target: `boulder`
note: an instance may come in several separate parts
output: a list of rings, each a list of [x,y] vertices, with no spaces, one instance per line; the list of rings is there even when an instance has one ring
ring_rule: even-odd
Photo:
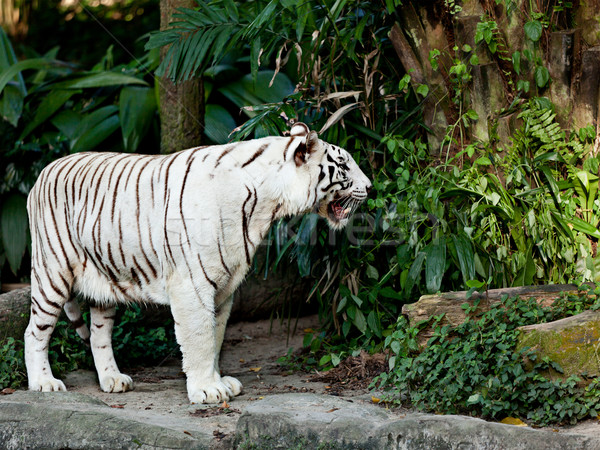
[[[550,442],[553,449],[599,449],[600,443],[599,438],[572,433],[560,433],[489,422],[465,416],[424,414],[416,413],[398,414],[366,402],[313,394],[282,394],[269,396],[262,400],[249,404],[238,421],[236,429],[236,448],[257,448],[280,449],[298,448],[307,449],[483,449],[547,449]]]
[[[519,328],[521,332],[517,349],[528,347],[535,351],[540,358],[547,357],[561,365],[564,371],[562,375],[552,370],[552,376],[559,376],[564,379],[571,375],[578,375],[582,373],[586,373],[591,376],[600,376],[600,359],[598,354],[600,343],[600,311],[586,311],[574,316],[548,323],[525,326]]]
[[[474,292],[471,297],[467,299],[467,291],[448,292],[421,296],[417,302],[403,306],[402,313],[408,317],[411,327],[422,321],[427,320],[431,317],[443,314],[442,325],[447,324],[457,326],[464,322],[466,318],[462,305],[466,303],[473,307],[475,300],[479,301],[477,312],[483,312],[490,309],[491,305],[499,303],[503,296],[527,298],[534,298],[542,305],[549,306],[563,293],[567,292],[576,293],[579,288],[575,285],[550,285],[530,286],[496,289],[491,289],[484,292]],[[424,345],[432,335],[434,330],[426,329],[419,332],[419,340]]]
[[[163,416],[156,418],[139,414],[135,418],[121,410],[113,408],[90,396],[72,392],[56,392],[48,393],[25,391],[18,391],[13,394],[0,399],[0,448],[9,450],[26,448],[69,449],[207,449],[211,447],[214,437],[208,431],[198,429],[191,420],[185,421],[172,419]],[[152,422],[160,422],[160,426]]]
[[[9,337],[13,337],[22,340],[24,332],[29,320],[30,306],[31,300],[30,287],[10,291],[4,294],[0,295],[0,342],[4,342]]]

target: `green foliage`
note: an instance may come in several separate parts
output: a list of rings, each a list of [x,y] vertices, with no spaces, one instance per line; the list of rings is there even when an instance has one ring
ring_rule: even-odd
[[[117,362],[121,369],[143,364],[156,364],[171,356],[179,356],[172,319],[168,319],[162,324],[155,326],[148,326],[141,307],[137,305],[132,305],[127,308],[118,308],[117,315],[113,331],[113,347]],[[55,376],[61,376],[68,372],[79,369],[89,369],[94,370],[93,359],[90,350],[79,337],[68,321],[61,319],[57,324],[50,341],[49,354],[52,369]],[[19,387],[26,381],[26,375],[23,352],[23,341],[9,337],[0,349],[0,390],[6,387]],[[84,312],[84,318],[89,324],[89,312]]]
[[[498,48],[498,44],[496,36],[498,32],[498,27],[496,21],[486,21],[477,23],[477,28],[476,33],[474,38],[475,44],[477,44],[484,40],[492,54],[496,53]]]
[[[148,70],[156,66],[158,54],[150,54],[129,64],[112,67],[112,48],[108,49],[105,56],[92,70],[86,71],[75,65],[56,60],[57,47],[43,56],[17,61],[14,50],[4,31],[0,30],[0,162],[0,197],[2,206],[0,210],[0,271],[6,259],[14,279],[19,280],[28,268],[22,265],[28,246],[28,224],[25,206],[25,198],[43,167],[59,157],[76,152],[100,149],[107,151],[136,151],[157,124],[155,92],[144,79]],[[156,150],[156,144],[150,144],[145,151]]]
[[[497,22],[486,16],[478,26],[473,46],[484,45],[506,70],[505,78],[516,99],[508,112],[519,111],[523,125],[507,148],[498,148],[493,129],[490,142],[471,142],[468,137],[473,123],[482,119],[470,106],[468,92],[472,87],[472,68],[480,62],[471,44],[449,51],[431,50],[430,66],[445,73],[450,80],[453,118],[444,142],[445,158],[431,157],[419,125],[419,102],[432,95],[431,85],[413,83],[412,75],[396,71],[397,57],[387,37],[395,19],[391,9],[384,9],[370,2],[307,2],[293,9],[289,2],[273,0],[264,4],[233,4],[227,1],[199,1],[196,9],[181,10],[171,30],[154,33],[148,43],[149,48],[169,45],[170,59],[160,68],[175,81],[216,70],[229,54],[243,54],[251,60],[247,86],[260,75],[258,67],[275,64],[275,82],[285,69],[293,82],[298,82],[298,92],[279,101],[265,101],[243,111],[254,114],[237,130],[234,139],[280,132],[287,126],[284,117],[306,121],[313,129],[322,129],[322,138],[347,148],[373,179],[376,196],[368,201],[366,213],[353,218],[350,233],[334,236],[310,215],[297,222],[279,221],[270,233],[269,261],[276,267],[291,250],[302,277],[320,273],[310,297],[317,300],[329,332],[306,337],[311,353],[305,361],[330,367],[340,356],[361,346],[377,350],[403,305],[428,292],[595,279],[599,267],[592,246],[598,235],[596,184],[591,169],[599,164],[587,151],[596,134],[590,129],[569,133],[561,128],[548,101],[540,97],[525,103],[519,98],[533,87],[539,93],[551,82],[539,52],[541,37],[550,20],[537,13],[528,18],[525,46],[511,54]],[[249,91],[222,89],[230,101]],[[453,2],[445,2],[451,13],[457,8]],[[234,37],[228,41],[220,37],[227,33]],[[318,64],[318,56],[329,64]]]
[[[20,387],[26,379],[26,371],[24,361],[22,342],[18,341],[9,336],[0,348],[0,390],[7,388],[12,388],[14,389]]]
[[[597,309],[600,305],[594,296],[569,296],[559,300],[551,307],[542,307],[533,299],[506,298],[481,315],[474,314],[479,301],[472,307],[465,303],[463,307],[469,318],[459,326],[440,325],[442,316],[432,318],[431,322],[412,328],[401,315],[394,330],[385,340],[385,346],[392,354],[389,360],[390,372],[381,374],[374,384],[386,390],[387,400],[395,404],[411,404],[423,410],[439,413],[475,415],[497,420],[507,417],[526,419],[537,425],[547,425],[553,423],[574,423],[583,419],[596,417],[600,408],[600,387],[596,379],[586,386],[581,383],[585,376],[572,376],[563,381],[549,377],[550,369],[562,373],[561,367],[549,359],[539,360],[531,349],[515,350],[519,333],[516,327],[560,319],[589,308]],[[418,338],[419,329],[426,325],[434,326],[434,332],[426,347],[419,351]]]
[[[150,328],[145,324],[142,307],[134,304],[128,307],[118,308],[112,335],[113,348],[116,360],[121,368],[132,367],[139,364],[146,364],[150,365],[158,363],[170,355],[178,355],[178,349],[175,338],[172,319],[167,319],[165,323]],[[68,321],[60,319],[53,334],[50,345],[50,354],[53,371],[57,374],[62,374],[80,368],[93,369],[93,361],[90,350],[84,344]],[[84,318],[89,324],[89,313],[85,312]]]

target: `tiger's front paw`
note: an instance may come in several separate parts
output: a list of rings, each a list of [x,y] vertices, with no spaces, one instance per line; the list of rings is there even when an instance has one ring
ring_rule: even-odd
[[[53,377],[46,378],[42,378],[37,380],[29,380],[29,385],[28,383],[29,390],[36,391],[46,392],[61,391],[65,391],[67,390],[63,382]]]
[[[232,396],[236,396],[240,394],[243,390],[243,386],[241,382],[235,378],[234,377],[226,376],[222,376],[221,381],[227,386],[228,386],[232,393]]]
[[[102,391],[110,393],[115,393],[124,392],[134,389],[133,380],[127,375],[119,373],[107,375],[100,377],[100,380],[99,380]]]
[[[188,381],[187,385],[188,397],[191,403],[220,403],[227,401],[235,395],[229,383],[226,383],[222,380],[213,380],[202,383],[195,383]]]

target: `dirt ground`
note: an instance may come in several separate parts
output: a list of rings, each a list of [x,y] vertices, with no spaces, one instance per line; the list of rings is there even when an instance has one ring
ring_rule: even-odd
[[[135,390],[125,393],[113,394],[101,392],[94,372],[81,370],[69,374],[63,379],[69,391],[88,394],[119,410],[128,417],[189,432],[200,429],[211,432],[215,440],[215,448],[229,448],[229,441],[238,419],[246,405],[267,395],[279,393],[304,392],[341,396],[350,399],[357,397],[370,400],[367,372],[352,368],[344,369],[358,373],[358,378],[342,371],[335,374],[304,373],[285,370],[276,360],[287,354],[290,348],[301,349],[305,330],[318,327],[317,316],[310,316],[291,321],[289,330],[287,322],[274,321],[242,322],[230,325],[227,330],[221,356],[221,373],[238,378],[244,386],[243,393],[223,405],[211,405],[189,404],[186,393],[185,379],[178,360],[169,360],[159,367],[137,368],[126,372],[134,378]],[[297,333],[291,334],[295,325]]]
[[[94,371],[77,371],[67,375],[63,380],[70,391],[88,394],[115,408],[118,414],[144,422],[178,429],[189,434],[210,432],[214,439],[214,448],[221,449],[231,448],[233,432],[239,417],[247,405],[268,395],[281,393],[306,392],[339,396],[350,401],[371,402],[372,394],[367,388],[371,378],[384,369],[386,364],[383,356],[368,357],[364,354],[345,362],[334,371],[323,373],[289,372],[277,362],[278,358],[287,354],[289,349],[301,349],[305,330],[318,328],[317,316],[308,316],[292,322],[289,328],[287,322],[274,321],[242,322],[233,324],[228,327],[221,356],[221,373],[239,378],[244,387],[242,394],[224,404],[218,405],[189,404],[186,393],[185,378],[178,360],[172,359],[157,367],[137,368],[126,372],[135,380],[135,390],[126,393],[114,394],[100,392]],[[587,420],[574,427],[555,427],[553,431],[577,433],[595,436],[600,432],[600,422],[596,420]],[[411,412],[395,410],[395,414],[401,415]],[[292,334],[295,325],[297,331]]]

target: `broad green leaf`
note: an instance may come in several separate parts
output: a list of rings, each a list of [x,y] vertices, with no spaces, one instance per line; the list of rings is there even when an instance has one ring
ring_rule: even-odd
[[[533,284],[533,280],[536,273],[535,261],[533,259],[533,254],[532,250],[533,244],[529,243],[528,249],[525,253],[525,263],[513,281],[512,286],[527,286]]]
[[[485,282],[479,280],[471,279],[469,280],[467,280],[466,285],[471,289],[479,289],[483,288],[486,284]]]
[[[78,91],[60,90],[51,90],[43,99],[37,108],[33,120],[27,124],[18,140],[22,140],[26,137],[36,128],[51,117],[52,115],[68,101],[70,97],[79,92]]]
[[[422,96],[422,97],[426,97],[427,96],[429,92],[429,88],[428,85],[424,84],[419,84],[416,89],[416,93]]]
[[[583,218],[590,223],[592,222],[594,203],[598,190],[598,177],[585,170],[580,170],[575,173],[575,178],[572,183],[574,189],[577,194],[577,200],[579,203],[582,210]]]
[[[87,151],[93,149],[120,127],[119,118],[116,112],[118,107],[111,105],[99,109],[90,114],[82,120],[75,132],[75,136],[71,143],[71,151],[76,152]]]
[[[367,264],[366,273],[367,277],[375,280],[379,279],[379,274],[376,268],[369,264]]]
[[[219,105],[207,104],[205,111],[205,126],[204,133],[211,141],[217,144],[223,144],[229,142],[229,135],[236,126],[235,120],[225,108]]]
[[[331,361],[331,354],[324,354],[319,361],[319,365],[321,366],[325,366],[327,364]]]
[[[0,26],[0,73],[17,63],[18,61],[11,43],[10,40],[2,28]],[[17,73],[12,80],[15,84],[15,86],[23,98],[27,93],[26,86],[21,74]]]
[[[541,38],[543,27],[541,22],[537,20],[533,20],[528,22],[524,25],[524,30],[526,35],[531,41],[536,42]]]
[[[4,90],[5,86],[12,80],[19,75],[21,71],[31,69],[36,69],[40,70],[58,66],[63,64],[62,63],[44,58],[35,58],[33,59],[29,59],[18,62],[5,69],[0,72],[0,94]],[[19,82],[19,86],[23,86]]]
[[[442,236],[437,238],[425,248],[426,258],[425,275],[426,273],[426,288],[429,293],[435,293],[440,289],[442,278],[445,271],[446,259],[446,238]]]
[[[296,40],[301,43],[304,32],[306,25],[308,19],[311,14],[311,8],[307,2],[302,2],[296,5],[296,7],[298,14],[298,19],[296,22]]]
[[[572,226],[574,230],[581,232],[597,239],[600,239],[600,231],[596,227],[585,221],[577,217],[572,217],[566,220]]]
[[[547,68],[543,66],[537,66],[535,69],[534,76],[536,83],[536,84],[539,88],[543,88],[544,87],[548,84],[550,77],[549,72]]]
[[[378,291],[379,295],[385,297],[399,300],[403,298],[401,294],[395,291],[392,287],[388,286],[385,287]]]
[[[127,86],[121,89],[119,100],[119,115],[122,132],[124,149],[128,152],[132,152],[136,151],[141,141],[146,134],[150,126],[156,110],[156,103],[153,89],[149,87]]]
[[[565,236],[569,239],[573,239],[573,235],[572,231],[564,217],[560,214],[556,212],[552,212],[551,217],[557,228]]]
[[[465,235],[461,234],[459,235],[453,235],[452,238],[458,259],[463,281],[466,285],[468,281],[475,278],[475,272],[473,252],[473,248],[470,240]]]
[[[4,120],[8,121],[13,127],[16,127],[21,116],[24,102],[24,97],[19,88],[16,85],[8,84],[0,96],[0,114]]]
[[[363,302],[363,301],[360,297],[356,296],[358,295],[350,294],[351,297],[359,308],[362,306]]]
[[[467,400],[467,405],[473,405],[479,403],[480,403],[483,401],[483,397],[481,394],[477,393],[470,396],[469,397]]]
[[[81,115],[74,111],[70,110],[63,110],[55,115],[51,120],[51,123],[62,133],[71,140],[74,138],[77,128],[81,122],[82,118]]]
[[[355,314],[355,316],[353,320],[354,324],[363,334],[366,332],[367,324],[364,315],[360,309],[356,309]]]
[[[331,356],[331,362],[334,367],[338,366],[339,365],[341,361],[339,355],[332,353]]]
[[[26,200],[25,196],[18,194],[12,194],[7,197],[2,206],[0,222],[2,242],[9,265],[13,273],[16,274],[21,265],[23,257],[27,248],[27,241],[28,221],[26,207]]]
[[[405,285],[403,287],[403,291],[405,292],[405,296],[410,296],[412,290],[421,272],[422,267],[426,256],[425,252],[419,252],[414,260],[408,273]]]
[[[143,80],[139,78],[121,73],[108,71],[106,72],[86,74],[69,80],[57,83],[52,85],[52,89],[73,89],[94,88],[117,85],[129,85],[136,84],[148,86],[148,84]]]
[[[512,61],[514,70],[517,75],[520,75],[521,63],[521,54],[519,51],[515,51],[512,55]]]
[[[561,202],[560,192],[558,187],[557,182],[552,173],[549,167],[545,166],[541,166],[540,169],[547,181],[550,188],[551,193],[557,207]]]
[[[283,73],[278,73],[273,80],[273,85],[269,87],[274,71],[258,71],[255,84],[253,80],[252,74],[247,74],[241,79],[220,88],[219,91],[240,108],[247,106],[253,106],[262,104],[279,102],[285,97],[293,92],[294,87],[288,77]],[[257,114],[252,110],[244,109],[244,111],[250,118]]]
[[[377,315],[373,309],[368,315],[367,318],[367,324],[370,330],[377,336],[381,338],[382,336],[381,330],[381,326],[377,318]]]

